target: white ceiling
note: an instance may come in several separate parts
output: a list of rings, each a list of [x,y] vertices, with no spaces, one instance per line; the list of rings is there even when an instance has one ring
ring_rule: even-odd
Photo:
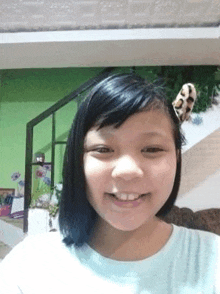
[[[220,22],[220,0],[123,0],[35,0],[0,0],[1,11],[0,24],[0,32],[10,32],[55,31],[91,29],[118,29],[172,27],[203,27],[218,26]]]

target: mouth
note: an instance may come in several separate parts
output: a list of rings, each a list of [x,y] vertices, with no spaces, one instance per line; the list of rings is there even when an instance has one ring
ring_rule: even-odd
[[[145,202],[146,198],[146,197],[150,195],[150,193],[146,194],[128,193],[105,193],[105,194],[109,200],[113,203],[113,205],[120,208],[121,209],[129,209],[138,207],[143,203]]]
[[[126,203],[136,201],[141,198],[147,195],[147,194],[128,193],[105,193],[116,200],[117,200],[121,202],[125,202]]]

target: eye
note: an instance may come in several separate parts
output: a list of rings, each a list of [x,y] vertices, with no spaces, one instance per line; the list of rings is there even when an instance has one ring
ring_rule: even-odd
[[[97,147],[92,150],[93,151],[100,153],[105,153],[114,152],[111,148],[105,147]]]
[[[109,147],[105,146],[95,146],[89,150],[88,151],[92,157],[94,157],[101,160],[104,160],[112,158],[112,156],[114,152],[114,150]]]
[[[146,148],[142,149],[142,152],[146,153],[150,153],[150,154],[162,152],[164,151],[164,149],[157,147],[144,147]]]

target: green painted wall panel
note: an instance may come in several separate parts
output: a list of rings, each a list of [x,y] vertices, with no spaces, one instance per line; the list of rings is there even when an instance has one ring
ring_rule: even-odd
[[[11,173],[16,172],[21,172],[21,179],[24,179],[25,162],[26,124],[31,120],[78,87],[92,77],[98,74],[103,69],[99,68],[61,68],[59,69],[32,69],[4,70],[0,71],[1,79],[0,104],[0,164],[1,168],[0,183],[0,187],[7,188],[16,188],[16,183],[11,180]],[[34,152],[43,151],[46,155],[46,160],[50,161],[51,153],[50,147],[51,129],[51,117],[34,128]],[[77,106],[76,102],[71,102],[69,105],[64,107],[57,116],[57,125],[56,138],[65,140],[75,114]],[[60,181],[61,177],[61,173],[62,157],[66,146],[57,146],[55,182]]]

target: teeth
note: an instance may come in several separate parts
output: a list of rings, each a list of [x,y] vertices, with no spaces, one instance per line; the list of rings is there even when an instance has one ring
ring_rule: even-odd
[[[118,194],[117,197],[122,200],[128,200],[128,194],[122,193],[123,194]]]
[[[129,194],[128,196],[128,200],[134,200],[134,199],[139,197],[140,196],[136,197],[135,196],[134,194]]]
[[[115,198],[117,198],[124,201],[131,200],[129,201],[136,200],[138,198],[139,198],[140,195],[139,194],[129,193],[131,194],[122,193],[118,193],[114,195],[117,197]]]

